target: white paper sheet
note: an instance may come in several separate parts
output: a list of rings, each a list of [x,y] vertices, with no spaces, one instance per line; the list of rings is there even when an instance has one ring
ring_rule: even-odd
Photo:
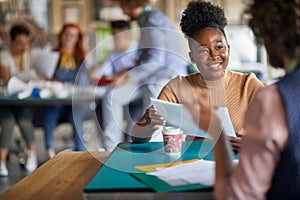
[[[40,49],[33,49],[31,52],[31,64],[32,68],[34,68],[38,74],[46,78],[50,79],[52,78],[56,68],[60,54],[58,52],[52,51],[47,51]]]
[[[166,122],[167,122],[166,125],[175,126],[181,128],[186,135],[197,136],[207,138],[211,138],[211,136],[203,130],[198,127],[194,122],[189,112],[182,104],[178,104],[165,101],[153,98],[151,98],[151,101],[153,105],[157,111],[161,116],[165,118]],[[225,107],[218,107],[215,112],[220,118],[223,125],[223,129],[226,135],[234,137],[236,137],[236,136],[228,111],[229,110]]]
[[[146,173],[149,175],[153,175],[166,182],[170,185],[173,186],[178,186],[190,184],[199,184],[209,186],[213,186],[215,182],[215,161],[209,161],[201,159],[200,160],[193,162],[178,165],[171,167],[161,168],[157,168],[156,171]],[[237,165],[239,160],[238,159],[234,159],[233,161],[234,165]]]
[[[36,72],[34,70],[30,69],[23,72],[20,72],[15,75],[17,77],[23,81],[27,82],[31,80],[38,80],[38,76]]]
[[[173,186],[177,186],[191,184],[200,184],[210,186],[214,185],[215,173],[215,163],[214,161],[210,161],[202,160],[201,158],[201,160],[189,163],[179,165],[172,167],[163,168],[157,169],[157,171],[146,173],[149,175],[157,176],[160,179],[166,182],[170,185]]]

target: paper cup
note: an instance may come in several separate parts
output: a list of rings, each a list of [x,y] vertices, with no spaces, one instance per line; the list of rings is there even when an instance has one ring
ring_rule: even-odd
[[[167,155],[175,156],[181,154],[182,144],[182,131],[180,128],[172,127],[164,127],[163,132],[162,130],[164,145],[164,150]]]

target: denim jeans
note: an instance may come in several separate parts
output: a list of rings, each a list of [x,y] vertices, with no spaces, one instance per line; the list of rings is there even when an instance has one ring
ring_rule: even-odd
[[[104,146],[108,151],[112,151],[116,147],[119,142],[123,142],[125,139],[125,133],[130,135],[131,127],[135,124],[135,120],[131,118],[132,114],[129,109],[129,103],[138,99],[142,99],[143,103],[142,113],[151,105],[150,97],[157,97],[160,91],[166,82],[165,80],[161,83],[140,85],[138,84],[132,83],[116,87],[107,92],[102,102],[102,110],[104,141]],[[123,127],[123,122],[124,118],[127,123],[127,127]]]
[[[85,150],[84,143],[82,139],[83,129],[82,131],[83,117],[73,116],[72,108],[71,106],[57,105],[53,105],[49,107],[48,108],[44,116],[44,125],[45,141],[46,149],[50,149],[53,148],[53,136],[54,130],[58,123],[58,121],[62,114],[65,112],[67,119],[71,124],[73,132],[73,137],[75,144],[75,150],[78,151],[83,151]]]

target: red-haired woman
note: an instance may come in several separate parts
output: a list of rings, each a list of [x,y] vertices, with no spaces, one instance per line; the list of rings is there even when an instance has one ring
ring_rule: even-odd
[[[90,80],[86,72],[84,64],[84,60],[86,55],[86,50],[84,46],[85,39],[85,35],[77,24],[70,24],[72,23],[64,25],[58,36],[58,46],[54,49],[60,52],[60,58],[56,69],[54,73],[53,80],[71,84],[75,84],[85,85],[90,84]],[[53,138],[53,132],[57,124],[58,120],[64,112],[67,116],[69,121],[72,125],[75,145],[75,151],[82,151],[85,149],[82,140],[82,123],[83,113],[79,112],[73,115],[72,106],[67,106],[58,104],[48,107],[44,117],[44,121],[45,143],[49,158],[53,157],[55,153],[52,142]]]

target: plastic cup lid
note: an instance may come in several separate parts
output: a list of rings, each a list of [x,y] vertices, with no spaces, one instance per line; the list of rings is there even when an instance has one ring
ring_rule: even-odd
[[[168,134],[182,134],[182,130],[180,128],[169,126],[167,126],[163,128],[163,133]]]

